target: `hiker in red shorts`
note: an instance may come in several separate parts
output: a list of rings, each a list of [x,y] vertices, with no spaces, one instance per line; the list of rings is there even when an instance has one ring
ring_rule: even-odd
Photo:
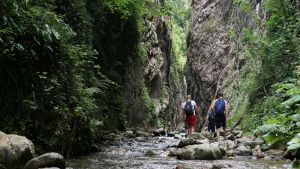
[[[188,131],[187,135],[188,137],[194,132],[196,123],[196,110],[198,110],[198,108],[195,101],[193,99],[192,101],[191,95],[189,95],[187,96],[187,100],[182,106],[182,115],[183,113],[186,117],[186,121],[188,126]]]

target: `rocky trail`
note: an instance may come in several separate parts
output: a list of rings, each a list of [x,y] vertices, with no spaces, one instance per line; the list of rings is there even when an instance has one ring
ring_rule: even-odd
[[[184,138],[185,131],[177,131],[167,134],[162,130],[158,130],[152,134],[140,131],[136,132],[128,131],[124,133],[114,134],[109,135],[100,152],[87,156],[67,160],[67,164],[69,168],[80,169],[121,169],[125,168],[136,169],[209,169],[232,168],[241,169],[258,169],[282,169],[291,168],[291,161],[283,159],[284,150],[270,150],[263,152],[259,146],[264,142],[259,138],[241,137],[241,131],[235,131],[227,138],[236,140],[222,141],[220,144],[214,143],[206,132],[201,133],[194,133],[191,138]]]

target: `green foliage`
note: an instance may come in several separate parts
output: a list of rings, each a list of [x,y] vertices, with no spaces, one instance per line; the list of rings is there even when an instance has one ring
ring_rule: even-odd
[[[256,135],[263,135],[263,137],[268,144],[273,145],[277,143],[286,143],[289,141],[288,145],[290,150],[294,152],[298,151],[299,147],[297,147],[297,140],[298,136],[297,135],[300,131],[300,123],[299,100],[295,99],[300,95],[298,82],[294,80],[291,80],[288,82],[274,84],[274,91],[276,91],[275,95],[271,97],[266,97],[260,106],[256,104],[257,107],[263,107],[264,112],[264,116],[265,125],[258,128],[255,132]],[[275,100],[275,102],[270,102],[270,100]],[[256,108],[256,113],[258,110]]]
[[[116,1],[110,0],[99,0],[93,1],[89,0],[43,1],[29,1],[5,0],[0,2],[0,71],[1,79],[0,104],[2,108],[0,116],[4,121],[0,125],[3,130],[8,133],[15,131],[30,138],[37,146],[39,151],[50,149],[66,154],[76,154],[87,153],[90,147],[103,129],[124,129],[127,124],[128,108],[121,94],[126,73],[130,64],[140,62],[141,57],[138,50],[140,22],[143,16],[147,15],[146,4],[151,2],[120,0]]]
[[[146,115],[146,120],[143,122],[148,125],[145,126],[148,126],[153,127],[158,125],[158,117],[156,113],[155,112],[155,107],[152,99],[150,98],[148,89],[145,86],[143,89],[143,98],[145,102],[146,110],[145,109]]]
[[[184,67],[186,63],[187,48],[187,44],[186,41],[190,25],[189,26],[189,22],[191,13],[190,5],[189,7],[190,1],[188,0],[167,0],[165,5],[168,10],[167,12],[165,11],[167,14],[168,12],[171,17],[170,25],[172,32],[172,53],[171,62],[172,60],[171,67],[171,74],[173,78],[175,81],[175,85],[178,86],[179,82],[180,76],[184,75],[183,74]]]
[[[291,150],[293,154],[297,154],[297,151],[300,151],[300,133],[298,133],[292,140],[287,143],[288,145],[288,149],[290,152]]]
[[[235,88],[229,89],[234,92],[231,102],[233,102],[233,111],[237,112],[234,118],[243,117],[242,127],[246,131],[252,131],[255,129],[255,135],[262,135],[268,146],[273,146],[287,143],[293,138],[299,133],[299,104],[300,100],[299,85],[299,57],[299,33],[298,28],[300,24],[298,15],[295,6],[291,1],[285,0],[281,0],[277,1],[271,0],[264,1],[264,9],[267,14],[266,21],[260,20],[258,15],[254,11],[248,1],[242,0],[235,0],[234,3],[236,8],[245,13],[245,15],[250,16],[252,21],[256,23],[256,29],[245,27],[239,33],[232,30],[228,32],[231,38],[240,38],[236,40],[237,46],[243,42],[243,48],[237,53],[236,58],[245,63],[242,68],[240,81],[237,93]],[[237,37],[242,33],[243,37]],[[294,144],[294,141],[288,144]]]

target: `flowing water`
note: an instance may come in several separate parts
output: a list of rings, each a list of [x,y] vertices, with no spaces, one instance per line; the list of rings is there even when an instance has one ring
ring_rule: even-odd
[[[200,160],[179,160],[174,157],[168,157],[169,150],[173,147],[178,144],[180,140],[172,137],[155,137],[146,139],[141,137],[132,139],[126,140],[128,139],[121,138],[116,143],[106,146],[101,152],[78,158],[70,159],[66,162],[70,168],[77,169],[175,169],[177,166],[181,169],[209,169],[213,166],[219,166],[223,168],[246,169],[286,169],[291,168],[290,162],[285,161],[265,160],[258,160],[250,159],[253,157],[237,157],[233,159],[213,160],[214,161]]]

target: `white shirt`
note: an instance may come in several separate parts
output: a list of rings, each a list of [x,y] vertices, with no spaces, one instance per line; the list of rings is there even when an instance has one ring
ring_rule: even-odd
[[[190,101],[191,101],[192,106],[194,106],[194,114],[195,116],[195,112],[196,106],[197,106],[195,101],[193,100],[187,100]],[[182,109],[186,108],[185,107],[185,105],[187,101],[186,102],[182,103]]]

